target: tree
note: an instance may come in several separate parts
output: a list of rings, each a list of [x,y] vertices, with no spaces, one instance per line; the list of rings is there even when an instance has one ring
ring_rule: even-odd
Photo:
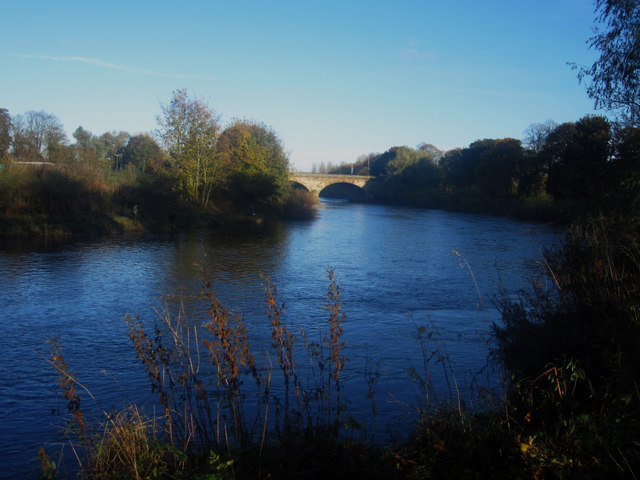
[[[433,145],[423,142],[418,145],[417,149],[427,153],[434,163],[438,163],[444,154],[445,153]]]
[[[206,205],[209,201],[214,186],[221,180],[222,172],[216,159],[216,145],[220,131],[219,117],[203,100],[190,98],[184,88],[173,92],[172,99],[168,105],[161,105],[162,114],[156,118],[160,127],[158,133],[164,147],[169,155],[177,182],[178,189],[188,198]]]
[[[543,122],[529,125],[525,131],[524,134],[523,142],[526,149],[531,151],[536,154],[541,151],[549,134],[557,127],[557,123],[550,119]]]
[[[370,166],[372,161],[379,155],[375,153],[370,153],[368,154],[363,154],[358,157],[354,166],[354,174],[359,175],[364,175],[369,176],[371,170]]]
[[[101,136],[94,139],[95,144],[98,157],[109,160],[113,160],[113,169],[118,170],[124,168],[121,161],[124,147],[128,143],[130,136],[128,132],[123,131],[117,132],[113,131],[103,133]]]
[[[406,147],[399,147],[394,150],[394,154],[392,159],[387,162],[385,169],[385,173],[388,175],[397,175],[402,173],[407,168],[415,164],[420,160],[425,158],[429,158],[429,152],[422,150],[416,150]]]
[[[454,189],[464,187],[468,182],[467,177],[469,169],[465,169],[464,166],[463,149],[458,148],[446,151],[439,163],[442,170],[443,178],[443,188],[445,192],[449,192]]]
[[[9,150],[11,143],[12,120],[8,110],[5,108],[0,108],[0,159],[4,158],[7,154]]]
[[[134,167],[143,174],[148,172],[157,173],[163,169],[163,154],[162,150],[155,140],[149,134],[139,134],[131,137],[128,143],[124,148],[122,154],[122,164],[124,169],[130,166]]]
[[[67,141],[63,126],[55,115],[44,112],[27,111],[24,115],[17,115],[12,124],[13,130],[13,147],[14,153],[21,161],[55,161],[59,160],[60,154],[64,152]]]
[[[404,167],[409,159],[407,158],[409,149],[406,147],[400,147],[396,146],[391,148],[385,152],[381,154],[372,155],[368,160],[370,175],[375,176],[382,176],[396,173]],[[396,161],[399,154],[400,158]]]
[[[81,126],[80,126],[74,131],[73,136],[76,141],[76,146],[81,149],[86,150],[90,148],[92,139],[93,137],[92,133],[86,130]]]
[[[447,189],[456,188],[461,189],[465,188],[476,187],[478,174],[483,175],[480,166],[482,158],[485,152],[493,148],[496,140],[490,139],[484,139],[473,142],[467,148],[454,150],[447,152],[440,162],[442,166],[444,174],[444,181]]]
[[[253,202],[263,202],[283,194],[289,185],[289,161],[279,138],[271,128],[261,123],[245,121],[236,121],[224,130],[219,139],[217,152],[220,163],[224,166],[228,178],[227,185],[228,190],[237,200]]]
[[[491,197],[508,197],[513,195],[515,186],[517,182],[517,170],[523,159],[523,152],[520,140],[509,138],[494,140],[492,145],[482,152],[475,170],[475,185],[479,187],[485,194]]]
[[[545,160],[548,170],[547,191],[558,199],[569,199],[579,202],[586,202],[599,196],[608,188],[611,130],[611,126],[606,118],[599,116],[588,116],[584,117],[575,123],[566,123],[559,126],[550,134],[541,154]]]
[[[590,48],[599,51],[600,56],[591,66],[579,68],[578,79],[582,81],[586,78],[590,79],[587,88],[587,93],[594,101],[595,107],[617,112],[623,121],[633,126],[637,126],[640,119],[640,2],[636,0],[596,0],[595,4],[596,22],[602,26],[595,29],[595,36],[587,41]]]
[[[96,160],[97,158],[95,139],[94,135],[90,132],[86,130],[81,126],[80,126],[74,131],[73,136],[76,141],[74,146],[76,154],[76,158],[81,161]]]
[[[414,163],[408,166],[401,172],[399,176],[406,188],[413,190],[430,189],[434,190],[439,187],[441,180],[441,172],[434,160],[427,156],[421,157]]]
[[[519,197],[534,197],[544,193],[544,186],[546,179],[546,173],[540,153],[535,153],[533,150],[527,149],[523,151],[521,162],[518,166],[518,175],[519,175],[517,192]]]

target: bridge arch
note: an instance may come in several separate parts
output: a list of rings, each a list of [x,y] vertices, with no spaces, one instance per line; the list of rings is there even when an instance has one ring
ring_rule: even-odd
[[[374,177],[369,176],[353,175],[315,174],[311,173],[293,173],[290,177],[290,181],[305,187],[308,191],[317,196],[328,186],[341,183],[354,185],[360,188],[363,188],[368,180]]]

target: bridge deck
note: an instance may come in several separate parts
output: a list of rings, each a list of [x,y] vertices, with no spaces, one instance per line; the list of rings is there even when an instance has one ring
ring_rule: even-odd
[[[369,179],[375,178],[371,176],[348,175],[303,173],[294,173],[290,175],[290,180],[301,184],[311,192],[317,194],[327,186],[338,183],[347,183],[363,188]]]

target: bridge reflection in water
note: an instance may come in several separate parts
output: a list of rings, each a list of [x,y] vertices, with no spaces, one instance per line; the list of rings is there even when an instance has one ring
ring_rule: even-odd
[[[323,174],[307,173],[300,173],[296,172],[291,174],[290,181],[297,183],[305,187],[310,192],[319,197],[320,192],[329,185],[345,183],[354,185],[358,187],[363,188],[368,180],[372,179],[372,176],[352,175]]]

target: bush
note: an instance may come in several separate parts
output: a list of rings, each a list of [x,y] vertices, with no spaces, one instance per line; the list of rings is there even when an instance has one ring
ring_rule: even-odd
[[[640,431],[640,397],[637,373],[640,369],[640,249],[634,236],[620,235],[619,225],[605,220],[591,221],[572,227],[563,246],[547,254],[545,259],[551,283],[539,283],[516,299],[502,297],[503,324],[494,326],[499,345],[498,354],[512,375],[508,405],[522,435],[531,438],[531,452],[537,452],[540,465],[556,469],[561,466],[575,475],[590,470],[606,473],[634,472],[632,466],[640,464],[640,446],[634,440]]]
[[[287,195],[276,203],[275,206],[281,218],[289,220],[310,219],[314,218],[316,214],[315,208],[319,201],[318,198],[308,191],[298,188],[291,188]]]

